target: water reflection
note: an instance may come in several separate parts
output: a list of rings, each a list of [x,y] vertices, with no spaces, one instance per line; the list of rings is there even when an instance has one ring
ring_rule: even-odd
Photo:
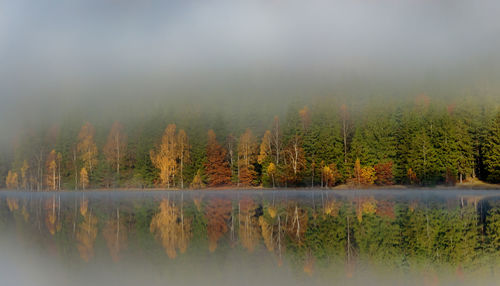
[[[500,201],[494,191],[460,193],[427,191],[414,192],[392,191],[377,192],[373,191],[339,192],[317,191],[236,191],[224,192],[27,193],[0,193],[0,228],[3,238],[14,234],[17,241],[43,257],[54,257],[64,265],[97,265],[105,260],[117,265],[142,265],[145,261],[164,266],[164,270],[174,266],[168,261],[178,261],[180,265],[196,265],[211,269],[229,257],[255,265],[263,264],[272,272],[285,266],[294,281],[308,281],[315,284],[327,284],[332,281],[356,285],[368,278],[396,284],[403,282],[415,285],[443,285],[472,282],[478,279],[494,279],[499,271],[500,237]],[[212,282],[223,281],[224,274],[202,272],[212,277]],[[235,268],[235,275],[248,270]],[[194,267],[192,273],[183,275],[198,275]],[[253,270],[258,274],[263,270]]]

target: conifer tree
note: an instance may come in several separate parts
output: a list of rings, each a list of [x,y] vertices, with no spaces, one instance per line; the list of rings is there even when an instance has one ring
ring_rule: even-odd
[[[208,130],[208,140],[206,149],[206,153],[207,159],[205,163],[205,170],[208,177],[208,185],[211,187],[227,185],[231,184],[231,171],[228,163],[226,159],[227,151],[217,141],[215,132],[212,130]]]

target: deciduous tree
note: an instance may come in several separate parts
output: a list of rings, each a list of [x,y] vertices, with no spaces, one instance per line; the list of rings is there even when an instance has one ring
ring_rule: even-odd
[[[98,162],[97,156],[98,154],[98,150],[96,145],[94,141],[95,131],[94,127],[87,121],[82,127],[78,135],[78,139],[77,150],[79,157],[88,173],[90,177],[94,169]]]
[[[19,186],[19,182],[17,172],[16,172],[9,170],[6,179],[6,185],[8,189],[17,189]]]
[[[81,185],[83,190],[87,189],[86,188],[89,184],[89,179],[87,169],[84,167],[83,167],[80,172],[80,179]]]
[[[176,124],[169,124],[165,130],[160,144],[155,150],[151,150],[150,154],[151,160],[154,166],[159,169],[160,173],[159,177],[160,177],[161,184],[170,188],[171,183],[173,183],[174,179],[177,169],[177,158],[178,153],[176,131]]]
[[[208,134],[207,150],[206,152],[207,160],[205,164],[205,170],[208,177],[208,184],[210,187],[227,185],[231,183],[231,171],[228,163],[226,157],[227,152],[217,141],[215,132],[209,129]]]
[[[305,162],[304,151],[303,151],[301,139],[299,135],[294,135],[289,141],[285,151],[287,162],[287,173],[288,181],[295,183],[299,183],[302,178],[302,172],[305,167]]]
[[[247,129],[245,133],[241,135],[240,139],[238,143],[238,183],[244,186],[248,186],[252,185],[256,175],[254,168],[254,165],[256,157],[257,145],[256,140],[252,133],[250,129]]]
[[[124,132],[122,124],[116,121],[113,124],[109,133],[106,144],[103,149],[103,152],[108,162],[112,167],[116,169],[116,174],[118,181],[120,178],[120,169],[121,163],[125,157],[127,144],[127,137]]]

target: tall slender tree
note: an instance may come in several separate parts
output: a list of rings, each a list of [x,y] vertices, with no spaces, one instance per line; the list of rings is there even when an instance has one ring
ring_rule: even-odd
[[[151,160],[154,166],[159,169],[160,173],[159,176],[161,184],[170,188],[171,183],[173,183],[177,169],[177,154],[178,150],[177,148],[176,125],[174,124],[169,124],[165,130],[160,144],[155,150],[151,150],[150,154]]]
[[[244,134],[242,134],[238,143],[238,185],[248,186],[252,184],[255,178],[256,174],[254,169],[254,165],[256,158],[257,145],[256,140],[253,134],[250,129],[247,129]]]
[[[120,167],[126,153],[127,137],[124,133],[122,124],[117,121],[113,123],[113,124],[109,133],[106,144],[103,149],[103,152],[109,164],[116,169],[116,177],[119,182],[120,178]]]
[[[87,121],[82,127],[78,135],[78,139],[77,150],[80,159],[88,173],[90,177],[94,169],[98,162],[97,156],[98,152],[97,146],[94,141],[95,131],[94,127]]]

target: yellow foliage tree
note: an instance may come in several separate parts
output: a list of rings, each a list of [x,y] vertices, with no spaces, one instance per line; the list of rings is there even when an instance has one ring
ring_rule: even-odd
[[[205,183],[204,185],[202,178],[201,172],[200,168],[197,172],[190,185],[191,188],[196,189],[200,189],[204,187],[205,187]]]
[[[276,166],[272,161],[268,166],[266,170],[268,175],[271,177],[272,181],[273,188],[275,188],[275,178],[277,170]]]
[[[80,159],[83,163],[85,168],[89,175],[91,175],[98,161],[97,159],[98,151],[97,147],[94,141],[95,130],[93,126],[87,121],[82,127],[78,135],[77,151],[79,154]]]
[[[327,215],[333,216],[334,217],[338,215],[340,208],[340,203],[338,203],[334,200],[327,200],[324,207],[324,213]]]
[[[373,167],[369,166],[365,167],[364,166],[361,170],[361,175],[360,173],[361,179],[361,183],[365,185],[373,185],[377,177],[376,176],[375,170]]]
[[[327,165],[322,168],[322,182],[326,188],[327,187],[334,186],[338,179],[339,179],[340,175],[335,164],[329,164],[331,165]]]
[[[191,225],[190,221],[184,218],[183,211],[177,207],[176,207],[174,203],[167,199],[163,199],[160,205],[160,211],[151,219],[150,230],[162,244],[168,257],[172,259],[177,258],[177,249],[180,253],[184,253],[186,250],[192,234],[191,231]]]
[[[17,198],[11,198],[7,197],[7,204],[10,211],[12,212],[19,209],[19,203]]]
[[[85,190],[89,183],[89,180],[88,173],[85,167],[83,167],[80,172],[80,180],[82,187],[83,190]]]
[[[94,243],[97,236],[98,228],[97,229],[98,220],[96,216],[92,214],[92,210],[88,211],[88,201],[84,201],[86,202],[84,206],[80,205],[80,211],[83,217],[83,221],[79,224],[77,234],[76,232],[77,248],[81,258],[87,263],[94,255]]]
[[[169,124],[165,130],[162,138],[161,143],[157,148],[157,150],[151,150],[150,154],[151,160],[154,166],[160,170],[160,178],[161,184],[170,188],[170,184],[173,183],[177,169],[177,161],[178,155],[177,150],[176,125],[174,124]]]
[[[16,189],[19,187],[18,176],[17,172],[14,172],[9,170],[6,179],[6,185],[8,189]]]
[[[58,178],[57,174],[58,168],[58,156],[59,154],[54,150],[52,150],[47,157],[46,164],[46,185],[48,186],[49,190],[56,190],[58,187]]]
[[[362,185],[373,185],[376,179],[375,170],[372,166],[361,167],[359,157],[355,162],[353,173],[354,173],[354,183],[359,186]]]
[[[360,198],[358,201],[358,206],[356,212],[357,218],[360,223],[363,219],[363,215],[375,214],[377,210],[377,203],[375,199],[371,197],[367,198]]]

